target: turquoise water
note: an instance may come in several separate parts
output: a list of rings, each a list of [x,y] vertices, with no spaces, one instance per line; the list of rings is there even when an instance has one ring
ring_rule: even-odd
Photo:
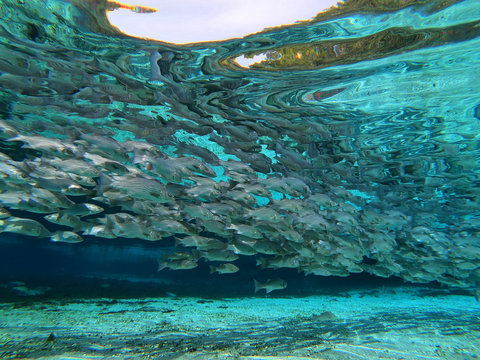
[[[480,7],[477,1],[447,1],[391,2],[384,8],[350,2],[333,13],[321,15],[316,22],[280,28],[239,39],[186,46],[130,38],[109,27],[103,15],[106,3],[99,1],[2,1],[0,11],[0,107],[1,299],[7,303],[84,297],[143,298],[148,296],[259,297],[327,295],[409,285],[468,297],[457,300],[478,316],[478,288],[480,281],[480,228],[479,173],[480,87],[477,74],[480,66]],[[236,59],[261,55],[266,60],[243,68]],[[477,328],[469,313],[464,323],[466,335]],[[9,347],[0,356],[13,356]],[[345,358],[332,353],[329,358]]]

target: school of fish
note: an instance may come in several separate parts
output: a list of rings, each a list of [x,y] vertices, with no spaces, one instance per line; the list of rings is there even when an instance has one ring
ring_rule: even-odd
[[[309,275],[340,276],[363,272],[383,277],[397,276],[407,281],[424,283],[432,281],[465,288],[479,287],[480,271],[479,219],[469,216],[480,211],[477,186],[465,191],[472,178],[452,169],[477,169],[476,158],[458,155],[458,148],[445,142],[431,152],[418,155],[384,148],[371,140],[372,134],[351,120],[360,115],[326,107],[317,107],[314,98],[323,99],[316,83],[309,85],[306,78],[293,78],[289,86],[304,89],[292,93],[271,74],[250,81],[235,71],[219,69],[217,54],[195,56],[195,49],[182,51],[170,46],[153,45],[137,40],[126,40],[120,52],[117,44],[97,44],[95,36],[85,37],[88,46],[75,48],[73,42],[58,40],[33,20],[20,31],[6,24],[1,30],[0,59],[1,116],[0,125],[0,231],[48,239],[54,242],[80,243],[92,237],[111,239],[130,238],[159,243],[173,237],[179,250],[158,260],[158,269],[186,270],[195,268],[200,261],[211,262],[211,273],[228,274],[240,271],[234,263],[240,256],[254,256],[260,268],[292,268]],[[282,289],[287,284],[279,278],[266,284],[255,283],[256,291]],[[252,39],[249,46],[266,43],[265,38]],[[455,212],[454,226],[447,218]]]

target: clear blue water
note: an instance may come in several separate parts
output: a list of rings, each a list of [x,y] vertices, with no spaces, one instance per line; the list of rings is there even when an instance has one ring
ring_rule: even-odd
[[[478,64],[478,5],[473,0],[447,4],[432,2],[390,9],[357,7],[357,15],[352,10],[321,16],[319,21],[218,43],[182,46],[130,38],[117,33],[105,22],[103,3],[30,2],[26,4],[4,1],[2,8],[2,50],[0,83],[2,91],[2,190],[4,245],[21,241],[21,247],[41,246],[55,251],[85,251],[79,258],[94,260],[90,246],[99,246],[98,253],[118,255],[119,249],[130,246],[153,268],[164,253],[187,250],[197,263],[239,258],[250,266],[257,261],[268,268],[327,276],[345,276],[361,272],[385,278],[394,276],[414,283],[436,282],[474,290],[478,281],[478,143],[479,112],[477,72]],[[239,66],[234,59],[266,53],[268,59],[249,68]],[[85,203],[102,207],[86,215],[71,208]],[[197,243],[215,237],[217,245]],[[19,273],[15,266],[6,266],[4,272]],[[56,241],[55,245],[48,239],[58,231]],[[89,272],[89,264],[77,273]],[[30,234],[42,239],[33,243]],[[67,266],[64,272],[78,272]]]
[[[276,29],[241,39],[186,46],[129,38],[109,27],[103,15],[106,4],[102,1],[1,1],[0,13],[0,195],[1,211],[0,258],[1,298],[6,302],[84,297],[135,298],[170,295],[211,297],[254,296],[254,278],[269,286],[267,280],[279,278],[284,282],[267,298],[325,294],[411,284],[478,298],[480,275],[479,129],[480,7],[478,1],[451,1],[391,2],[385,8],[350,2],[335,13],[321,15],[317,22]],[[249,68],[240,66],[234,59],[262,55],[268,59]],[[233,264],[240,269],[232,274],[211,273],[210,265]],[[99,211],[85,210],[84,203],[100,207]]]

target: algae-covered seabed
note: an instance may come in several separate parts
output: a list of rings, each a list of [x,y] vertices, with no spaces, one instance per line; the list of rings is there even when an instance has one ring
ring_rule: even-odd
[[[1,303],[0,358],[15,359],[264,359],[478,359],[480,352],[480,325],[479,321],[480,305],[473,297],[424,288],[396,287],[398,288],[343,292],[332,295],[318,295],[306,297],[274,297],[274,295],[244,298],[205,299],[193,297],[174,297],[131,299],[98,299],[12,303]]]

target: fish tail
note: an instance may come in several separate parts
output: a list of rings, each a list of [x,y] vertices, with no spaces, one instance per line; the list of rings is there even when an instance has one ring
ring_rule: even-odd
[[[255,294],[260,290],[263,288],[261,283],[255,279],[254,280]]]
[[[60,231],[56,231],[55,233],[51,234],[50,239],[50,241],[55,242],[59,242],[59,238],[61,233]]]
[[[178,203],[178,210],[182,211],[185,207],[184,201],[180,200]]]
[[[82,222],[78,224],[73,224],[72,226],[72,230],[70,231],[77,232],[81,232],[87,225],[91,225],[92,224],[88,221],[82,221]]]
[[[96,190],[97,196],[99,196],[101,195],[109,189],[110,189],[112,181],[110,177],[109,177],[105,174],[101,172],[99,174],[99,182],[98,182]]]
[[[113,233],[113,230],[115,226],[114,222],[112,220],[108,219],[104,226],[104,228],[105,232],[109,233]]]
[[[134,151],[133,159],[132,163],[136,165],[138,164],[142,164],[142,165],[147,163],[148,161],[148,159],[146,155],[137,151]]]
[[[199,251],[195,249],[193,251],[192,249],[192,254],[195,261],[197,261],[202,257],[203,257],[202,253]]]
[[[157,272],[159,272],[168,267],[167,262],[163,260],[158,259],[158,261],[157,259],[158,265]]]

